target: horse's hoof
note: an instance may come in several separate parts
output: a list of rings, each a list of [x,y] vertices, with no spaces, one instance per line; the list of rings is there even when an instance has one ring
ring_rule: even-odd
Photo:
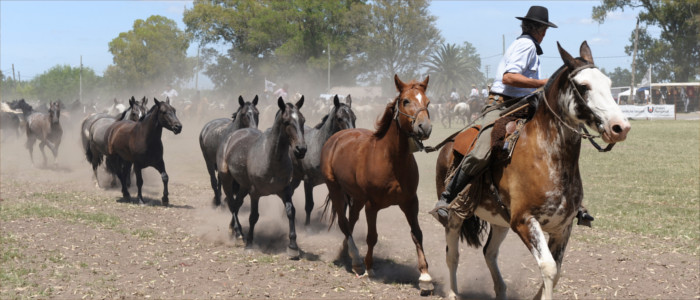
[[[423,296],[428,296],[433,295],[434,291],[434,285],[429,281],[419,281],[420,295]]]
[[[367,271],[363,272],[363,268],[364,269],[362,265],[353,265],[352,268],[353,271],[356,275],[356,277],[361,278],[359,277],[365,276],[366,272]],[[359,275],[362,274],[364,275]]]
[[[287,251],[288,258],[291,260],[299,260],[301,256],[301,251],[298,249],[293,249],[288,247],[286,251]]]
[[[166,207],[169,206],[169,199],[165,198],[163,199],[162,200],[162,205]]]

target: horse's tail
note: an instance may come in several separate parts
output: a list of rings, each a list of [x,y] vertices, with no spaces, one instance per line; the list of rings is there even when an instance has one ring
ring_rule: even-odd
[[[110,173],[116,175],[120,175],[120,173],[123,168],[122,169],[123,164],[122,160],[116,155],[111,155],[113,156],[108,156],[105,160],[106,170]]]
[[[322,216],[328,216],[329,223],[329,227],[328,230],[330,230],[335,221],[337,216],[336,213],[335,209],[330,208],[330,213],[328,212],[328,208],[332,206],[332,202],[330,197],[330,193],[329,193],[326,198],[323,209]]]
[[[475,215],[464,219],[461,226],[460,231],[460,237],[462,241],[466,241],[467,245],[477,248],[482,246],[481,238],[484,233],[486,228],[488,227],[486,222],[482,220]]]

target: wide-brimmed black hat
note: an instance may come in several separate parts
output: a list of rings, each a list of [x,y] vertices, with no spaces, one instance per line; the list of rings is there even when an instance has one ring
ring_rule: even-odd
[[[548,10],[546,7],[538,6],[531,6],[528,11],[527,15],[524,17],[516,17],[517,19],[522,20],[528,20],[540,23],[546,25],[550,27],[557,28],[557,26],[549,21],[548,16]]]

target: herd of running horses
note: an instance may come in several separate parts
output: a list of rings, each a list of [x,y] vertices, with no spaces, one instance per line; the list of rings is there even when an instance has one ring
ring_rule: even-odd
[[[417,194],[419,172],[414,153],[425,149],[422,143],[431,136],[430,99],[426,96],[429,80],[404,82],[395,75],[394,80],[398,94],[380,113],[374,131],[355,127],[356,118],[349,95],[344,102],[336,95],[328,112],[316,126],[308,127],[302,111],[304,96],[294,103],[277,98],[277,110],[271,127],[264,131],[258,129],[259,117],[257,95],[251,102],[239,97],[237,110],[232,117],[212,120],[201,129],[199,142],[210,178],[216,207],[222,205],[222,187],[226,205],[233,215],[230,224],[232,238],[248,247],[253,243],[255,226],[259,217],[259,200],[261,196],[276,195],[282,200],[289,223],[288,255],[292,258],[300,258],[295,229],[295,209],[291,198],[295,189],[304,181],[306,224],[310,224],[310,214],[314,206],[312,188],[325,183],[329,191],[323,208],[338,225],[345,237],[343,247],[352,260],[352,269],[357,275],[373,277],[373,250],[377,242],[377,211],[396,204],[405,215],[417,253],[420,294],[431,294],[434,289],[422,243],[423,238],[418,219],[419,208]],[[561,274],[561,264],[577,210],[584,198],[578,164],[582,138],[594,138],[581,130],[586,126],[596,131],[604,142],[611,144],[625,140],[631,126],[611,96],[610,81],[595,65],[588,45],[585,41],[580,48],[580,57],[574,58],[559,46],[559,51],[564,64],[551,78],[535,102],[528,103],[517,143],[508,158],[494,160],[490,168],[475,179],[463,196],[469,206],[458,213],[452,210],[446,228],[447,260],[450,276],[449,298],[457,298],[458,241],[461,236],[472,246],[479,246],[485,230],[490,228],[484,250],[485,259],[492,276],[496,298],[506,298],[506,287],[497,265],[498,249],[509,229],[518,235],[537,261],[543,281],[537,296],[551,300],[553,289]],[[128,190],[132,169],[135,174],[138,191],[137,200],[142,203],[142,168],[153,167],[160,173],[163,183],[162,205],[168,206],[168,176],[163,158],[163,129],[179,134],[183,127],[168,99],[161,101],[154,99],[149,109],[146,97],[140,100],[131,97],[128,109],[116,116],[105,113],[93,113],[82,121],[80,134],[85,155],[97,177],[97,167],[104,162],[107,170],[120,181],[124,200],[132,201]],[[23,113],[30,157],[37,138],[42,152],[47,145],[56,157],[61,140],[60,105],[52,102],[47,113],[36,112],[22,100],[6,105]],[[443,143],[437,166],[438,196],[450,174],[463,156],[452,149],[460,138],[469,144],[479,133],[464,137],[451,137]],[[368,223],[367,252],[362,260],[352,234],[363,208]],[[251,208],[247,233],[243,233],[238,213],[247,195]]]

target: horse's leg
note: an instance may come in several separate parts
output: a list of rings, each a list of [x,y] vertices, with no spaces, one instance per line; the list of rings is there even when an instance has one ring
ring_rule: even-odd
[[[448,295],[448,299],[457,299],[458,290],[457,283],[457,270],[459,262],[459,240],[461,227],[464,220],[454,213],[451,213],[448,219],[448,223],[445,229],[446,247],[446,263],[448,267],[450,278],[450,291]]]
[[[168,184],[169,178],[167,173],[165,169],[164,161],[160,159],[160,161],[156,163],[154,167],[156,168],[156,169],[161,175],[162,180],[163,184],[163,188],[162,205],[164,206],[168,206],[169,204],[168,191]]]
[[[310,225],[310,221],[311,213],[313,209],[314,206],[313,191],[314,186],[311,180],[304,180],[305,203],[305,207],[306,215],[305,224],[306,226]]]
[[[281,195],[282,200],[285,207],[285,211],[288,218],[289,226],[289,245],[287,250],[287,254],[289,255],[290,259],[298,259],[300,255],[300,251],[296,241],[297,234],[295,228],[295,208],[292,201],[292,197],[293,191],[290,186],[286,186],[284,190],[283,195]]]
[[[243,241],[242,227],[240,223],[240,219],[238,216],[239,210],[243,203],[245,197],[248,193],[248,191],[242,190],[237,182],[234,181],[231,185],[233,187],[233,191],[235,195],[235,198],[229,198],[228,204],[229,208],[232,213],[232,220],[230,226],[234,240],[235,239],[236,244],[244,242]]]
[[[374,207],[373,205],[369,204],[365,206],[365,211],[367,226],[368,224],[366,241],[368,249],[364,259],[365,267],[365,272],[363,276],[374,277],[373,264],[373,249],[377,242],[377,237],[378,237],[376,225],[377,215],[378,211]],[[354,217],[353,214],[356,210],[359,215],[359,209],[354,209],[354,207],[351,211],[351,228],[353,228],[357,218]]]
[[[411,236],[416,248],[417,253],[418,267],[421,274],[419,278],[419,286],[421,291],[421,295],[427,295],[432,294],[434,287],[432,283],[432,278],[428,271],[428,265],[423,248],[423,235],[418,220],[418,199],[416,195],[410,202],[403,202],[400,206],[408,222],[411,229]],[[376,213],[374,217],[376,218]],[[368,222],[369,224],[369,217]],[[376,224],[375,229],[376,231]]]
[[[126,164],[126,162],[117,157],[108,156],[107,159],[106,164],[112,167],[108,168],[112,171],[109,172],[117,173],[116,175],[120,182],[122,187],[122,193],[124,200],[129,202],[131,201],[130,194],[127,187],[125,178],[124,177],[129,175],[125,175],[123,171],[125,167],[121,164]]]
[[[548,291],[546,285],[547,281],[545,279],[545,284],[542,285],[537,294],[534,298],[547,299],[551,299],[553,289],[557,284],[561,274],[561,265],[563,260],[564,254],[570,235],[573,224],[572,222],[560,235],[550,235],[548,246],[549,252],[553,258],[556,264],[556,273],[552,281],[551,287]],[[544,297],[542,293],[544,288],[545,292]]]
[[[139,204],[145,204],[143,200],[142,193],[143,178],[142,177],[142,166],[138,165],[134,165],[134,170],[136,178],[137,188],[138,192],[137,196]],[[130,170],[125,170],[125,172],[126,176],[130,176],[129,171]]]
[[[356,201],[344,201],[344,203],[354,203],[354,205],[349,205],[350,211],[349,210],[348,230],[349,234],[347,238],[348,238],[348,249],[349,255],[352,259],[353,265],[353,270],[357,275],[361,274],[362,266],[362,261],[357,247],[352,236],[353,230],[354,232],[354,227],[359,218],[359,214],[362,209],[364,205],[360,205],[360,202]],[[369,274],[365,271],[365,275],[371,276],[374,274]],[[367,239],[369,240],[369,234],[370,230],[368,228],[368,235]],[[376,227],[375,232],[376,234]]]
[[[40,150],[43,158],[43,165],[46,166],[47,166],[47,161],[44,149],[46,144],[45,140],[40,140],[39,147]]]
[[[509,227],[503,227],[492,224],[486,244],[484,245],[483,252],[486,263],[490,271],[494,285],[494,289],[497,299],[506,299],[506,286],[501,275],[497,262],[500,246],[506,237],[509,230]]]
[[[254,230],[255,225],[259,218],[259,196],[250,195],[251,201],[251,205],[249,219],[249,233],[246,239],[246,248],[250,248],[253,246]]]
[[[511,227],[519,236],[533,255],[539,266],[543,280],[543,285],[538,293],[541,299],[552,299],[554,281],[559,277],[557,264],[549,249],[544,233],[541,228],[539,223],[533,216],[520,216],[519,218],[511,220]]]
[[[206,162],[206,165],[208,173],[209,173],[211,186],[214,192],[213,205],[215,207],[217,207],[221,205],[221,186],[219,182],[217,180],[215,166],[215,161],[214,163]]]
[[[345,199],[345,195],[337,184],[333,183],[326,183],[329,191],[329,197],[332,202],[332,208],[335,212],[339,227],[341,231],[345,236],[345,239],[343,245],[343,250],[347,249],[347,252],[352,261],[352,269],[358,276],[362,268],[362,261],[360,258],[359,252],[352,237],[352,228],[346,215],[347,207],[347,203]],[[359,212],[355,214],[359,216]]]

